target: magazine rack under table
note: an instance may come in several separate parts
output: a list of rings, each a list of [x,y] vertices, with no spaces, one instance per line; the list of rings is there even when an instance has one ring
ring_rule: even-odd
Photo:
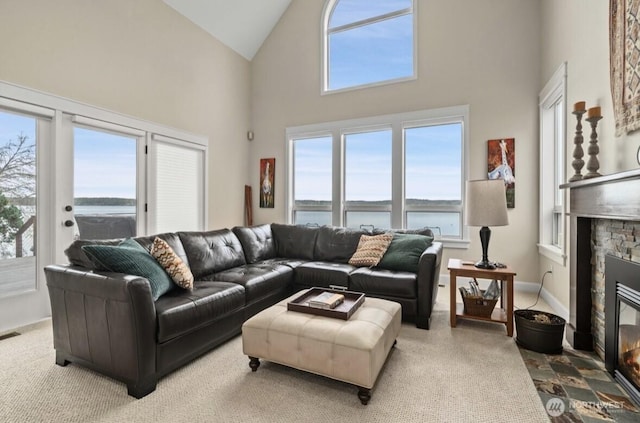
[[[457,318],[487,321],[501,323],[505,324],[507,329],[507,336],[513,336],[513,328],[514,324],[513,315],[513,305],[514,301],[513,286],[515,273],[509,267],[492,269],[485,269],[477,268],[472,264],[462,264],[462,261],[458,259],[449,259],[448,265],[448,269],[450,273],[450,327],[456,327]],[[464,313],[464,304],[456,302],[457,294],[457,277],[466,277],[496,280],[500,281],[501,294],[500,301],[500,308],[494,309],[490,317],[477,316]]]

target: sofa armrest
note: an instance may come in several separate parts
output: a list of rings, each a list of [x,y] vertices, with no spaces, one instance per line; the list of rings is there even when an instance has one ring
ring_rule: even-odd
[[[416,327],[428,329],[430,324],[430,317],[437,298],[438,284],[443,251],[443,244],[440,242],[434,242],[420,255],[417,278],[418,304],[418,312],[416,320]]]
[[[52,321],[57,364],[64,365],[70,361],[77,361],[127,383],[130,391],[155,389],[156,375],[156,312],[148,280],[142,277],[108,272],[93,272],[81,267],[51,265],[44,268],[51,303]]]

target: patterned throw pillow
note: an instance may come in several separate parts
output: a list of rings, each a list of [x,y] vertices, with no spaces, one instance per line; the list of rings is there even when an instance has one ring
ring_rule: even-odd
[[[365,266],[372,267],[377,265],[385,253],[393,238],[393,234],[382,234],[373,236],[363,235],[360,238],[357,249],[349,261],[349,264],[356,266]]]
[[[165,270],[177,285],[185,289],[193,289],[194,277],[188,266],[184,262],[165,241],[160,238],[156,237],[151,248],[151,254]]]

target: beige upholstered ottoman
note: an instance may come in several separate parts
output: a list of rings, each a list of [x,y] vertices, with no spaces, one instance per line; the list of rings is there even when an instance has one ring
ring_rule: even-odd
[[[358,396],[363,404],[367,404],[371,396],[371,390],[391,348],[394,346],[401,327],[401,305],[391,301],[367,297],[364,302],[348,321],[287,310],[287,303],[301,294],[302,291],[257,314],[245,322],[242,327],[243,353],[249,356],[251,371],[256,371],[260,364],[260,358],[356,385],[359,389]]]

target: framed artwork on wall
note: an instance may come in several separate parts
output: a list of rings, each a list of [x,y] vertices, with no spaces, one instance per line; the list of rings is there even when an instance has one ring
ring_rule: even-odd
[[[503,179],[506,187],[506,192],[507,208],[515,208],[515,138],[509,138],[507,139],[497,139],[488,141],[488,179]]]
[[[275,158],[264,158],[260,160],[260,208],[274,208],[275,166]]]

